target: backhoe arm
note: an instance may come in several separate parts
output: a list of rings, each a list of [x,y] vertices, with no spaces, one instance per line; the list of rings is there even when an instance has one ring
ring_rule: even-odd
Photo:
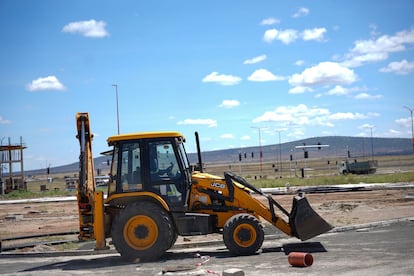
[[[82,240],[94,239],[93,224],[93,207],[95,186],[94,177],[94,167],[92,155],[92,140],[93,136],[90,130],[88,113],[76,113],[77,135],[80,144],[79,167],[79,180],[77,190],[77,196],[79,215],[79,223],[80,227],[79,234],[79,239]]]
[[[96,249],[102,249],[105,247],[105,243],[103,221],[103,192],[95,193],[96,182],[95,184],[94,165],[92,150],[92,140],[93,136],[90,129],[89,118],[88,113],[76,113],[77,135],[80,145],[79,166],[79,180],[77,190],[77,196],[79,215],[79,240],[85,240],[96,239]]]

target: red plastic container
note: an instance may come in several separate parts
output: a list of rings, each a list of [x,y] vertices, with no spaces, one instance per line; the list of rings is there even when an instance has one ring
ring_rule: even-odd
[[[313,263],[313,257],[310,253],[300,252],[291,252],[288,256],[288,261],[290,265],[297,267],[304,267],[311,266]]]

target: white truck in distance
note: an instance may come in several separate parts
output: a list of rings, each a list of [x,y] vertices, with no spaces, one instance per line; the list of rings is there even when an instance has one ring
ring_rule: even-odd
[[[378,166],[378,162],[376,160],[364,161],[357,161],[355,158],[354,162],[350,162],[349,160],[343,161],[342,161],[338,171],[342,174],[346,174],[350,173],[355,174],[371,174],[375,173]]]

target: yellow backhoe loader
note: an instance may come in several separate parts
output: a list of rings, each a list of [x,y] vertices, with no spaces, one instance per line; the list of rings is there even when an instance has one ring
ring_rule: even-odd
[[[195,169],[190,166],[184,146],[185,138],[179,132],[144,132],[112,136],[107,139],[108,144],[113,147],[111,169],[107,195],[104,200],[103,192],[95,192],[94,166],[92,152],[92,136],[88,113],[76,113],[77,135],[80,145],[80,167],[77,197],[79,210],[80,240],[96,240],[96,249],[106,249],[106,238],[111,238],[116,249],[124,259],[145,261],[157,259],[173,246],[178,236],[206,235],[212,233],[222,233],[224,242],[229,251],[235,255],[252,255],[261,248],[264,238],[264,232],[260,220],[264,219],[289,236],[294,236],[303,241],[329,231],[332,227],[313,210],[304,196],[294,196],[291,213],[287,211],[271,197],[232,172],[225,172],[223,178],[203,172],[198,134],[195,135],[198,153],[198,165]],[[263,204],[253,193],[264,197],[267,204]]]

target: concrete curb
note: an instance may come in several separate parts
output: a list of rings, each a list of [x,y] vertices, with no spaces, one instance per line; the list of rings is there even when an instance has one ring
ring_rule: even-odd
[[[117,255],[118,253],[115,249],[111,248],[106,250],[95,250],[91,249],[85,250],[58,251],[44,252],[28,252],[20,253],[13,252],[9,253],[7,252],[3,252],[0,254],[0,258],[19,257],[25,258],[38,257],[54,257],[77,256],[107,255]],[[336,227],[330,231],[320,236],[327,235],[334,233],[338,233],[356,230],[360,230],[377,227],[385,226],[390,225],[396,223],[410,221],[414,221],[414,217],[409,217],[405,218],[401,218],[388,220],[369,223],[352,225],[348,226]],[[221,240],[211,240],[213,241],[197,242],[179,243],[174,245],[171,249],[181,249],[213,246],[220,245],[224,245],[224,242]],[[265,241],[280,239],[280,235],[271,234],[265,236]]]
[[[414,217],[409,217],[405,218],[400,218],[375,222],[361,224],[357,224],[348,226],[336,227],[327,233],[326,234],[330,233],[347,232],[345,231],[359,230],[367,228],[371,228],[376,227],[385,226],[396,223],[401,222],[410,221],[414,221]]]

